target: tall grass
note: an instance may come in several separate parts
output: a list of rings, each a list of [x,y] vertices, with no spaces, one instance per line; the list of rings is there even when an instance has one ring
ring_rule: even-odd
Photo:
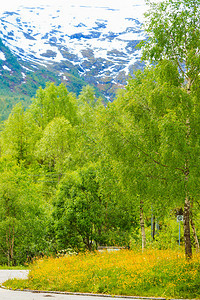
[[[28,269],[28,265],[26,266],[22,265],[14,266],[3,265],[0,265],[0,270],[27,270]]]
[[[32,265],[28,280],[24,281],[7,281],[6,286],[8,287],[44,290],[80,292],[103,293],[117,295],[152,296],[172,297],[195,298],[200,297],[200,255],[194,255],[193,259],[189,261],[186,260],[183,253],[173,251],[149,250],[143,253],[125,250],[114,252],[109,252],[80,254],[76,256],[69,256],[58,258],[47,258],[38,260]]]

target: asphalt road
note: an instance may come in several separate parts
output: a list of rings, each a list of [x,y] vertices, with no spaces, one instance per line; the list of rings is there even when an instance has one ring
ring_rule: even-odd
[[[111,298],[95,296],[77,295],[67,295],[63,294],[47,293],[39,293],[23,291],[14,291],[1,288],[0,289],[0,300],[42,300],[46,299],[59,300],[98,300],[109,299]],[[28,271],[26,270],[0,270],[0,285],[5,281],[8,279],[13,278],[21,278],[25,279],[28,275]],[[117,298],[116,296],[115,300],[121,300],[124,298]]]

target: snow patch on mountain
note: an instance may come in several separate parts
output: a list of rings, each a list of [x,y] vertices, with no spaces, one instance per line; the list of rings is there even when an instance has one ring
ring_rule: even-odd
[[[0,37],[13,53],[24,61],[33,63],[34,67],[38,65],[47,66],[67,62],[77,67],[80,74],[90,82],[97,84],[104,84],[110,81],[120,85],[125,83],[127,75],[133,71],[135,63],[139,62],[141,55],[140,51],[135,48],[138,42],[146,38],[145,34],[141,29],[142,20],[143,20],[142,14],[146,9],[143,0],[125,0],[125,2],[108,0],[94,1],[85,0],[81,1],[74,0],[64,1],[58,0],[54,4],[35,6],[35,2],[30,6],[20,6],[16,11],[10,12],[5,12],[0,19]],[[61,76],[66,80],[66,73]],[[0,53],[0,59],[5,57]]]
[[[3,65],[3,69],[10,72],[13,71],[5,65]]]
[[[6,59],[5,54],[4,53],[0,51],[0,60],[1,60],[5,61]]]

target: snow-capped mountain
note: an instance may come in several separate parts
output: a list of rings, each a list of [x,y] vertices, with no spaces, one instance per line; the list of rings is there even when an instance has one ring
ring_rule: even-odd
[[[82,6],[75,1],[70,0],[59,5],[59,1],[53,5],[31,6],[20,6],[17,10],[4,12],[0,18],[0,37],[3,42],[17,58],[21,66],[21,82],[26,83],[26,74],[37,70],[41,70],[53,73],[62,81],[69,85],[70,77],[73,73],[76,73],[89,84],[94,84],[108,98],[112,98],[116,87],[125,85],[129,74],[139,67],[141,54],[136,45],[142,40],[146,38],[144,33],[141,29],[142,19],[142,14],[145,9],[143,1],[135,0],[127,0],[127,7],[123,9],[116,3],[114,7],[110,1],[86,1],[86,6],[82,0]],[[2,66],[3,70],[12,73],[12,69],[7,65],[4,52],[0,48],[0,60],[5,62]]]

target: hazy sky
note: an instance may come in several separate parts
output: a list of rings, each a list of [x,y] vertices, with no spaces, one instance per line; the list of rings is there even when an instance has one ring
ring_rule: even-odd
[[[134,6],[137,11],[138,8],[138,14],[139,14],[143,13],[145,2],[145,0],[3,0],[0,6],[0,14],[1,14],[6,11],[13,11],[17,9],[20,5],[31,7],[31,6],[52,5],[52,6],[59,5],[67,6],[71,5],[76,6],[107,7],[115,9],[119,9],[124,13],[128,12],[130,8]]]

